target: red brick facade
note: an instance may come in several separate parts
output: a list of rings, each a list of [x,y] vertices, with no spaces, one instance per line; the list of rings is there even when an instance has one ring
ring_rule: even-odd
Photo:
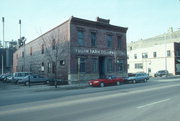
[[[14,54],[14,62],[13,66],[15,71],[30,71],[34,73],[38,73],[50,77],[54,77],[53,68],[57,73],[57,78],[74,81],[77,80],[87,80],[102,77],[105,75],[110,75],[127,76],[127,62],[126,39],[126,34],[127,28],[120,27],[109,24],[109,20],[97,19],[99,21],[91,21],[72,17],[62,24],[42,35],[29,43],[24,47],[19,48]],[[58,50],[54,49],[53,51],[53,41],[56,41],[55,45],[57,46]],[[42,55],[42,45],[44,45],[44,52]],[[21,56],[23,51],[25,54],[25,58]],[[56,68],[52,65],[55,61]]]

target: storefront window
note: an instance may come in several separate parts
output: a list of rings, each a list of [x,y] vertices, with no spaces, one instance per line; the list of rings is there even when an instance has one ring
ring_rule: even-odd
[[[85,58],[80,58],[77,60],[81,62],[77,62],[80,64],[78,64],[79,68],[78,66],[80,72],[85,72]]]
[[[92,61],[92,72],[97,72],[98,68],[97,69],[98,65],[98,62],[96,58],[93,58]]]
[[[124,61],[122,60],[118,60],[119,64],[118,62],[118,72],[123,72],[124,70]]]
[[[107,72],[112,72],[112,59],[108,59],[107,62]]]

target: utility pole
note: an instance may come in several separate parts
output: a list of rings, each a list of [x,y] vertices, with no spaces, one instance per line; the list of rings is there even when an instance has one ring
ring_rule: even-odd
[[[164,36],[165,34],[164,39],[164,54],[165,58],[164,56],[165,61],[164,66],[165,64],[165,70],[167,70],[167,42],[166,41],[167,37],[166,39],[167,35],[165,32]],[[167,75],[166,76],[167,78]]]
[[[80,58],[78,58],[78,76],[79,86],[80,84]]]
[[[21,39],[21,20],[19,18],[19,39]],[[19,46],[20,48],[19,41],[17,45],[19,49]]]
[[[3,30],[3,36],[2,45],[4,49],[4,32],[5,32],[4,28],[5,24],[4,26],[5,20],[5,18],[3,16],[2,18]]]
[[[19,38],[21,38],[21,19],[19,19]]]
[[[24,51],[24,64],[23,71],[25,71],[25,55],[26,57],[25,53],[26,55],[25,50],[26,52],[25,45],[26,40],[25,36],[23,41]]]
[[[115,68],[115,75],[118,76],[118,69],[117,56],[117,48],[115,48],[114,55]]]
[[[2,17],[3,29],[3,37],[2,44],[2,48],[4,48],[4,25],[5,19],[6,18]],[[4,70],[3,59],[3,54],[1,55],[2,57],[2,74],[4,74]]]
[[[4,70],[3,69],[4,69],[3,64],[3,55],[2,53],[2,76],[4,74]]]

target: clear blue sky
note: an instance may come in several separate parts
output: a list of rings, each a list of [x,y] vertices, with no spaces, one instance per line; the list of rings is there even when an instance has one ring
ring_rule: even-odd
[[[176,31],[180,26],[180,0],[0,0],[0,18],[5,17],[5,41],[13,40],[17,40],[19,36],[19,19],[23,20],[22,21],[22,36],[26,37],[28,41],[30,41],[36,38],[43,33],[51,29],[60,24],[68,19],[73,16],[90,20],[94,20],[98,16],[103,18],[110,19],[111,24],[124,27],[128,27],[127,38],[128,42],[132,41],[136,41],[140,39],[144,39],[158,35],[167,32],[168,28],[173,27]],[[2,19],[0,25],[0,40],[2,40]]]

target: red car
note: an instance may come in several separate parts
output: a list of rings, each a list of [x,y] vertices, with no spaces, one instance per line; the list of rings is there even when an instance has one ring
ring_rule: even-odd
[[[107,85],[119,85],[123,83],[124,83],[124,79],[122,78],[121,78],[114,76],[107,76],[103,79],[90,80],[89,82],[88,82],[90,86],[98,86],[103,87]]]

